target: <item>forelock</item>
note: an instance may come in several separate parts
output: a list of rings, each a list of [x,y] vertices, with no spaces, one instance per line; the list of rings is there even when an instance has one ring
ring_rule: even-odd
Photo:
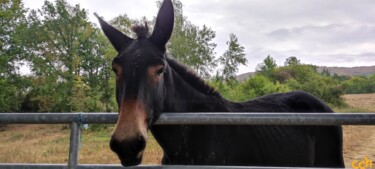
[[[144,39],[148,37],[149,35],[149,29],[147,24],[146,22],[143,24],[136,24],[132,26],[131,30],[135,33],[136,33],[137,39]]]

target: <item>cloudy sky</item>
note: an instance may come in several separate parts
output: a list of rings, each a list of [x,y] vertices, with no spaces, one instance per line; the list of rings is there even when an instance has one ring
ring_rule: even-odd
[[[375,65],[375,0],[342,0],[338,1],[320,0],[236,0],[180,0],[184,5],[184,13],[190,21],[196,25],[207,25],[217,32],[214,42],[218,44],[216,51],[217,55],[221,55],[226,49],[225,43],[229,38],[229,33],[237,34],[241,45],[245,47],[248,65],[240,68],[240,73],[254,71],[257,64],[261,63],[266,56],[270,55],[276,60],[278,65],[282,65],[287,57],[296,56],[304,63],[327,66],[342,66],[346,67],[357,66],[368,66]],[[156,15],[158,11],[155,0],[66,0],[71,4],[79,4],[90,12],[90,21],[98,24],[93,15],[95,11],[107,20],[124,13],[133,18],[140,18],[144,16],[150,19]],[[43,4],[43,0],[24,0],[25,7],[33,9],[38,8]]]

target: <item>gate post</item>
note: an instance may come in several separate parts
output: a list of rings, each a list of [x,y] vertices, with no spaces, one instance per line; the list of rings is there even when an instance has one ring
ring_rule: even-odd
[[[78,122],[72,122],[70,125],[71,132],[70,133],[70,141],[69,154],[68,165],[68,169],[74,169],[77,167],[78,163],[78,159],[80,142],[80,138],[81,134],[80,125]]]

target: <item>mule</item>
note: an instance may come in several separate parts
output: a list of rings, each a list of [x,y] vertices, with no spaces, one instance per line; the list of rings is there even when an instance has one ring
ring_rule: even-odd
[[[341,126],[313,126],[229,125],[152,125],[162,112],[290,112],[317,112],[330,113],[334,112],[327,105],[317,98],[303,91],[298,91],[268,95],[245,102],[233,102],[225,99],[214,89],[208,85],[188,68],[167,56],[166,45],[171,36],[174,22],[174,10],[171,0],[164,0],[159,10],[153,32],[149,34],[147,25],[136,25],[131,28],[137,35],[136,39],[130,38],[107,23],[97,15],[103,31],[118,53],[112,63],[113,70],[116,76],[116,98],[119,111],[118,119],[110,143],[110,147],[118,156],[123,166],[133,166],[141,163],[149,129],[162,148],[164,153],[162,164],[195,165],[281,166],[316,167],[344,167],[342,152],[342,131]]]

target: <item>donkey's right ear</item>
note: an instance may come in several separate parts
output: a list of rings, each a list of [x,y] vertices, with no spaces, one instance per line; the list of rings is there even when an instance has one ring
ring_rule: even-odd
[[[134,39],[130,38],[106,22],[100,17],[95,13],[94,14],[98,19],[102,29],[104,33],[111,43],[118,53],[119,53],[123,50],[122,49],[130,45],[133,41],[133,40]]]
[[[156,46],[164,52],[165,52],[167,43],[170,38],[173,31],[174,21],[174,11],[173,4],[171,0],[164,0],[159,10],[156,20],[155,26],[153,32],[149,38]]]

